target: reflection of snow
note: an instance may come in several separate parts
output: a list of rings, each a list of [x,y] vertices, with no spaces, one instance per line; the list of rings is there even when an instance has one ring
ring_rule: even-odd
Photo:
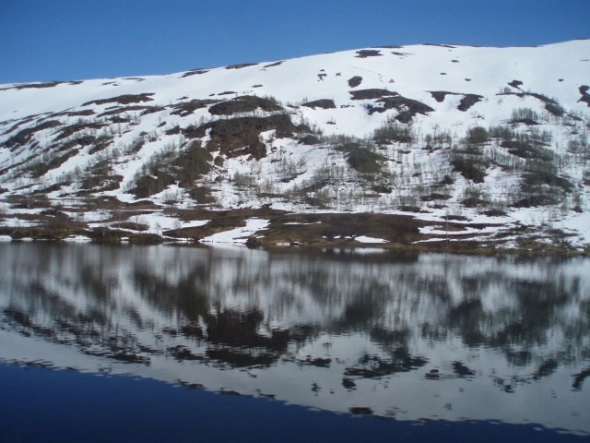
[[[0,359],[48,360],[59,366],[94,372],[107,367],[115,374],[126,373],[173,382],[201,383],[210,390],[230,389],[245,394],[273,394],[281,401],[342,412],[360,404],[383,416],[394,411],[401,420],[435,416],[452,420],[462,417],[522,422],[527,419],[551,427],[590,430],[586,417],[571,415],[571,411],[587,411],[588,399],[571,389],[573,376],[587,367],[583,352],[590,345],[589,327],[583,309],[590,299],[590,260],[576,258],[561,262],[551,260],[424,254],[405,261],[390,251],[354,257],[357,251],[372,251],[376,248],[306,253],[266,252],[227,244],[219,247],[102,247],[98,245],[72,245],[67,248],[47,244],[4,244],[0,249],[0,321],[7,319],[0,331]],[[211,337],[228,318],[227,328],[238,327],[237,343],[224,345],[224,350],[248,357],[266,355],[272,359],[270,366],[254,365],[235,371],[227,360],[209,357]],[[119,338],[130,352],[150,359],[150,365],[126,363],[104,357]],[[495,344],[515,321],[522,325],[543,324],[532,334],[509,338],[509,343]],[[267,226],[264,220],[250,219],[241,233],[226,234],[228,239]],[[560,363],[552,374],[537,376],[543,363],[552,358]],[[169,354],[180,346],[197,359],[178,361]],[[181,331],[188,325],[203,331],[204,338],[196,340]],[[26,313],[27,323],[10,321],[9,310]],[[154,297],[153,288],[167,288],[175,297]],[[558,394],[551,409],[543,400],[553,388]],[[501,380],[510,380],[514,392],[508,395],[500,386]],[[342,384],[343,377],[354,379],[356,390],[348,390]],[[424,379],[431,369],[438,369],[441,377],[435,381]],[[540,297],[523,297],[526,287],[535,288]],[[108,282],[109,304],[104,303],[104,282]],[[72,327],[56,328],[55,316]],[[456,362],[473,375],[458,374]],[[309,362],[331,359],[327,367]],[[252,329],[242,328],[244,320],[253,320]],[[255,338],[255,349],[241,341]],[[277,348],[275,338],[287,337]],[[560,290],[569,296],[564,303]],[[513,361],[523,355],[518,367]],[[379,376],[362,376],[363,371]]]
[[[63,241],[72,242],[88,242],[92,241],[92,239],[88,237],[80,235],[72,235],[65,238],[64,237]]]
[[[387,250],[383,248],[359,247],[354,248],[339,249],[331,250],[332,253],[336,255],[364,255],[379,254],[383,254],[387,252]],[[323,249],[324,252],[329,249]]]

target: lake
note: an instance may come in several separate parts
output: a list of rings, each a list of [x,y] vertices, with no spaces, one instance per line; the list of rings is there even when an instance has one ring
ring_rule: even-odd
[[[403,254],[375,249],[272,252],[235,247],[119,246],[33,242],[0,243],[0,441],[301,441],[357,441],[370,435],[371,441],[429,441],[434,438],[485,441],[534,439],[538,441],[582,441],[590,437],[590,259],[507,256],[487,257],[438,254]]]

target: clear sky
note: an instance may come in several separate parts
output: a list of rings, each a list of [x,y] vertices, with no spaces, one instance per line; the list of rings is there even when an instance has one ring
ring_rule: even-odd
[[[64,80],[171,73],[201,67],[212,67],[245,62],[269,61],[327,52],[383,45],[405,45],[419,43],[455,43],[488,46],[540,45],[590,36],[590,0],[0,0],[0,83],[33,81]]]

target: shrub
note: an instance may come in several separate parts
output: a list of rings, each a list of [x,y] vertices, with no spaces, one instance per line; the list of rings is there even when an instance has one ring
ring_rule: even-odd
[[[568,151],[575,154],[583,154],[587,155],[590,154],[590,146],[588,143],[588,139],[584,133],[577,138],[570,139],[568,142]]]
[[[458,172],[467,179],[471,180],[475,183],[482,183],[486,175],[486,169],[488,165],[487,161],[477,156],[465,154],[455,150],[452,154],[450,162],[456,172]]]
[[[424,139],[426,145],[430,147],[435,146],[440,146],[444,144],[448,145],[452,144],[452,138],[449,132],[445,131],[441,132],[436,132],[433,134],[427,134]]]
[[[501,145],[502,147],[507,148],[509,153],[518,157],[525,159],[535,159],[548,162],[554,161],[554,153],[550,150],[521,141],[515,140],[503,141]]]
[[[184,150],[177,152],[174,146],[170,145],[166,146],[161,152],[155,154],[147,160],[137,173],[134,179],[135,187],[131,190],[137,197],[141,198],[161,192],[170,185],[178,182],[181,187],[191,187],[198,178],[210,171],[212,158],[211,154],[201,147],[200,141],[194,141]]]
[[[506,140],[510,140],[514,139],[518,137],[519,133],[513,129],[509,126],[492,126],[488,131],[490,138],[498,138]]]
[[[530,108],[517,108],[512,111],[512,115],[511,120],[512,123],[523,122],[534,122],[539,120],[539,116],[537,112],[536,112]]]
[[[549,168],[536,166],[536,167],[528,169],[528,172],[524,175],[522,185],[523,190],[527,190],[539,186],[544,185],[561,188],[564,192],[572,192],[573,184],[566,179],[558,176],[554,172],[550,166]],[[539,165],[541,163],[536,161],[535,165]]]
[[[381,144],[387,144],[393,142],[407,143],[411,143],[413,139],[412,131],[407,127],[396,124],[387,124],[380,127],[375,130],[373,135],[373,139],[376,143]]]
[[[472,186],[468,186],[464,191],[461,200],[461,204],[467,207],[471,208],[481,206],[487,206],[490,200],[489,195],[479,188]]]
[[[468,129],[466,141],[470,144],[482,144],[488,142],[490,138],[490,135],[487,129],[480,126]]]
[[[238,189],[243,189],[252,187],[254,181],[251,175],[246,173],[244,173],[236,172],[233,177],[233,181],[235,185]]]
[[[211,188],[204,186],[198,186],[193,188],[188,191],[188,195],[193,199],[199,204],[205,204],[214,202],[215,200],[211,195]]]
[[[469,180],[473,180],[474,183],[483,183],[486,173],[485,169],[483,169],[479,163],[475,162],[472,158],[462,157],[457,157],[450,162],[456,172],[460,172],[462,176]]]
[[[382,163],[386,158],[373,152],[365,147],[361,147],[358,143],[346,143],[335,148],[337,150],[344,153],[350,167],[361,173],[372,174],[381,172]]]
[[[179,155],[178,159],[171,163],[178,168],[178,172],[177,176],[182,187],[189,187],[193,185],[195,180],[208,173],[211,169],[210,161],[212,160],[211,154],[201,147],[201,143],[198,141],[194,141]]]

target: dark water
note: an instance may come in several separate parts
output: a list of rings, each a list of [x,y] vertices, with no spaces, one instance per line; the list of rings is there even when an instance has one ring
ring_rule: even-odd
[[[372,441],[429,441],[435,438],[462,441],[533,440],[538,441],[585,440],[590,433],[590,259],[500,258],[435,255],[404,256],[382,251],[351,252],[273,253],[230,248],[126,247],[38,243],[0,243],[0,441],[289,441],[357,441],[370,435]]]

